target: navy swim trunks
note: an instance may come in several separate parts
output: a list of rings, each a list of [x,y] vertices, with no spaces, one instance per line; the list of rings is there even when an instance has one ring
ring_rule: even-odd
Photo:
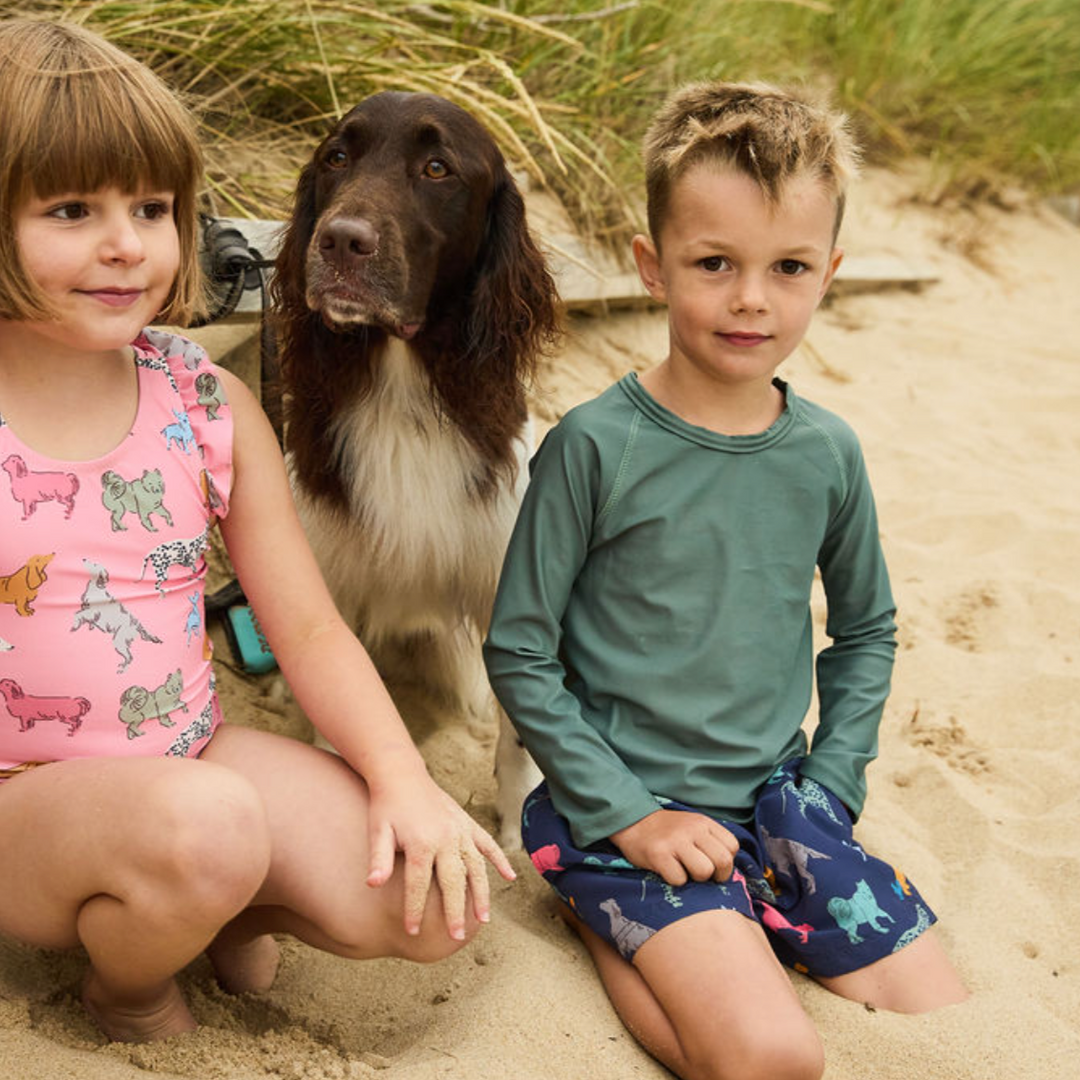
[[[778,958],[791,969],[829,978],[854,971],[905,947],[937,920],[933,912],[901,871],[868,854],[853,837],[851,819],[844,805],[822,785],[798,774],[800,759],[782,765],[760,791],[753,821],[746,825],[720,820],[740,843],[732,876],[726,883],[688,881],[684,886],[671,886],[655,873],[635,867],[606,839],[579,850],[571,837],[567,821],[555,811],[545,782],[524,801],[522,838],[535,866],[563,901],[600,936],[613,944],[628,961],[655,932],[680,919],[708,910],[735,910],[761,924]],[[673,801],[662,801],[667,810],[693,811],[692,807]]]

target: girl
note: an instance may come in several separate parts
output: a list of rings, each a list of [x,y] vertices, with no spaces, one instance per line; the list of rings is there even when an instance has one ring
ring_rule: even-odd
[[[496,843],[433,783],[362,646],[342,622],[320,578],[293,509],[283,462],[270,426],[247,388],[185,339],[143,328],[151,322],[184,323],[200,306],[195,203],[202,165],[191,119],[153,74],[114,47],[73,25],[15,20],[0,23],[0,558],[0,703],[0,932],[47,949],[82,945],[90,959],[82,1000],[97,1024],[113,1040],[150,1040],[195,1028],[173,976],[205,949],[223,986],[235,992],[269,987],[277,968],[276,931],[343,956],[439,959],[460,947],[490,914],[485,858],[509,881],[514,872]],[[271,733],[221,724],[202,612],[207,532],[215,523],[295,697],[341,757]]]

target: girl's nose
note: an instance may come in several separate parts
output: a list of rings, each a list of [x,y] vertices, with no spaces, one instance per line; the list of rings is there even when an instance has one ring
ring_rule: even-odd
[[[135,223],[127,214],[112,216],[107,223],[101,246],[101,255],[104,260],[111,263],[130,264],[137,264],[145,258],[145,248]]]

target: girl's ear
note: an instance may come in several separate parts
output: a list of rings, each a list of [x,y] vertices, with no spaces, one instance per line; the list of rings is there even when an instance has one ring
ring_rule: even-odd
[[[666,288],[663,277],[659,254],[652,240],[643,234],[636,234],[632,241],[632,251],[640,278],[648,293],[659,302],[666,303]]]

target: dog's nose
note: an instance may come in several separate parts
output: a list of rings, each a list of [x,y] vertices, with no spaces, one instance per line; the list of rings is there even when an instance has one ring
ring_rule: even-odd
[[[323,257],[341,269],[348,269],[372,254],[378,249],[379,233],[370,222],[362,218],[335,218],[326,223],[321,229],[319,237],[319,247]]]

